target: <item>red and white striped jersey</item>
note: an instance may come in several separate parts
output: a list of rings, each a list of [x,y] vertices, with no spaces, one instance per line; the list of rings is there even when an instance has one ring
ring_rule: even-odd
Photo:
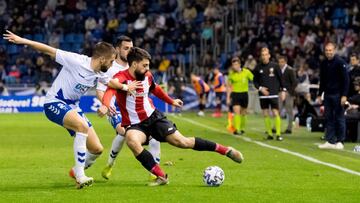
[[[173,100],[155,83],[152,75],[149,71],[145,75],[145,79],[141,82],[142,88],[136,89],[136,94],[130,94],[129,92],[120,90],[116,90],[109,87],[105,93],[103,100],[103,102],[107,107],[110,103],[111,98],[114,94],[116,97],[116,101],[120,109],[122,116],[122,126],[125,126],[137,124],[145,120],[152,115],[155,110],[153,103],[151,98],[149,98],[149,93],[152,92],[153,94],[169,104],[172,104]],[[120,83],[124,84],[128,84],[136,80],[132,75],[131,76],[128,69],[123,71],[118,72],[114,77],[118,79]]]

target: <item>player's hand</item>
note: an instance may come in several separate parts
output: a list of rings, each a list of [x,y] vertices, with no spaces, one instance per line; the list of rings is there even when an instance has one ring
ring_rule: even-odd
[[[286,92],[285,91],[281,91],[280,93],[280,97],[281,101],[285,101],[286,97]]]
[[[322,100],[321,96],[318,96],[316,100],[318,104],[322,104]]]
[[[266,87],[262,87],[260,91],[264,96],[268,96],[269,94],[268,88]]]
[[[112,106],[111,105],[108,109],[108,114],[109,116],[113,116],[116,115],[117,111],[116,113],[116,108]]]
[[[105,116],[108,112],[108,108],[104,105],[100,106],[100,107],[97,111],[98,116],[101,117]]]
[[[341,105],[344,106],[345,106],[345,105],[347,102],[347,97],[346,96],[342,96],[341,99]]]
[[[176,99],[174,100],[172,105],[180,108],[183,106],[183,101],[179,99]]]
[[[17,35],[13,33],[8,30],[5,31],[8,33],[3,34],[3,37],[4,39],[9,41],[10,42],[17,44],[23,44],[25,39],[20,37]]]
[[[141,82],[142,81],[132,81],[132,82],[128,84],[128,91],[130,92],[134,92],[137,88],[141,88],[142,87]]]

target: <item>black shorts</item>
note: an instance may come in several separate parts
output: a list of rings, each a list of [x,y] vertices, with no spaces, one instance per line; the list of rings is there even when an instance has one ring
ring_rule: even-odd
[[[149,118],[145,120],[138,124],[132,125],[126,127],[126,131],[127,131],[131,129],[135,129],[140,131],[144,133],[147,137],[149,140],[149,136],[150,136],[157,140],[161,142],[165,142],[166,140],[165,141],[166,136],[167,136],[174,133],[177,129],[175,124],[169,120],[168,120],[164,114],[157,110],[155,110]]]
[[[225,97],[225,92],[216,92],[215,94],[216,100],[223,101]]]
[[[277,98],[260,98],[260,103],[261,109],[267,109],[271,107],[271,109],[279,109],[279,99]]]
[[[231,102],[232,106],[236,105],[240,105],[241,107],[246,108],[248,107],[248,93],[246,92],[238,93],[235,92],[231,93]]]

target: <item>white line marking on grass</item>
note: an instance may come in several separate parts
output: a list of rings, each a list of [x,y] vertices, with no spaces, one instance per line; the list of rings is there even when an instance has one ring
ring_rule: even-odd
[[[290,151],[290,150],[278,147],[263,143],[264,142],[255,141],[250,138],[246,137],[238,137],[247,142],[254,143],[263,147],[269,148],[275,150],[288,154],[290,154],[314,163],[327,166],[347,173],[354,175],[360,176],[360,172],[359,172],[343,167],[330,163],[321,161],[312,157],[296,152]],[[228,133],[220,130],[216,128],[205,125],[194,120],[182,117],[177,117],[178,119],[186,121],[194,125],[195,125],[217,132],[225,134],[230,134]]]

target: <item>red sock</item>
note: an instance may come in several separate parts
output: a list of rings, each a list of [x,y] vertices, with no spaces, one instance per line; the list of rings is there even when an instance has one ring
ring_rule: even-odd
[[[225,155],[228,150],[228,147],[226,147],[220,144],[216,144],[216,146],[215,151],[223,155]]]
[[[157,164],[151,169],[151,173],[152,173],[157,176],[165,177],[165,174],[162,170],[158,164]]]

